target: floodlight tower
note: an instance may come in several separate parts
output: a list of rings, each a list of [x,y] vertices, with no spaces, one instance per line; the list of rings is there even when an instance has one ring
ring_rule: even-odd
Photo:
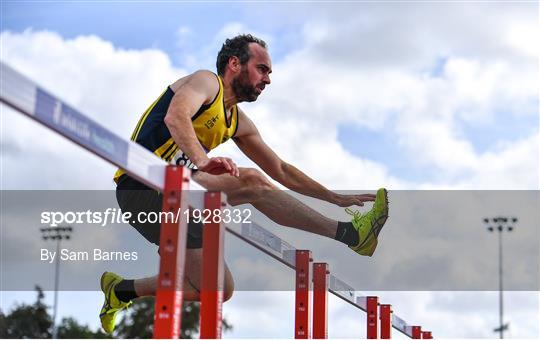
[[[40,228],[42,235],[43,240],[47,241],[48,240],[56,241],[57,248],[55,260],[55,277],[54,290],[53,325],[53,331],[52,338],[57,340],[58,336],[58,328],[56,324],[57,311],[58,297],[58,292],[60,264],[60,244],[62,240],[69,240],[73,231],[71,226],[62,227],[58,226],[59,227],[52,227]]]
[[[498,217],[486,218],[483,219],[487,229],[490,232],[498,231],[499,251],[499,327],[495,328],[493,332],[499,332],[500,336],[500,340],[504,338],[504,331],[508,329],[509,323],[504,324],[503,321],[503,250],[502,235],[504,231],[508,232],[512,232],[514,230],[514,226],[518,221],[517,217],[497,216]]]

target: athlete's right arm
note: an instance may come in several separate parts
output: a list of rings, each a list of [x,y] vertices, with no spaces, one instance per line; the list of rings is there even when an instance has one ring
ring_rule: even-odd
[[[179,147],[190,159],[195,164],[199,170],[214,174],[230,173],[232,175],[237,175],[238,171],[235,164],[229,158],[221,157],[209,158],[199,142],[193,127],[191,119],[203,104],[211,102],[219,90],[219,84],[214,74],[208,71],[201,70],[187,76],[185,81],[177,88],[170,104],[166,115],[164,121],[171,134],[172,138]]]

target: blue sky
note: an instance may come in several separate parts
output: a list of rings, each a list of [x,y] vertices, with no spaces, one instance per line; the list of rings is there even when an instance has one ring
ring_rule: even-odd
[[[3,29],[21,31],[30,28],[37,30],[51,30],[59,33],[66,38],[73,38],[79,35],[97,35],[106,40],[113,42],[116,47],[128,49],[136,49],[157,48],[167,52],[174,63],[180,64],[183,60],[178,56],[183,49],[191,50],[211,41],[225,22],[241,22],[249,27],[251,25],[264,28],[264,32],[280,37],[284,35],[294,35],[295,28],[299,27],[301,21],[279,19],[279,26],[259,21],[264,12],[272,12],[272,7],[262,4],[231,3],[214,3],[144,2],[132,3],[128,1],[102,2],[97,6],[91,2],[36,2],[4,1]],[[178,41],[178,31],[180,27],[190,27],[197,30],[181,46]],[[285,40],[279,39],[280,43],[272,47],[272,57],[277,60],[282,54],[281,49],[290,48]],[[209,69],[215,65],[208,65]]]
[[[66,38],[72,38],[79,35],[94,34],[113,42],[117,47],[140,49],[156,47],[172,53],[177,29],[182,25],[192,26],[201,20],[201,16],[208,16],[205,24],[198,27],[197,33],[203,41],[205,36],[210,37],[219,29],[221,21],[212,20],[214,16],[201,5],[165,3],[143,3],[127,5],[121,2],[102,3],[98,6],[89,2],[59,3],[13,2],[4,2],[4,28],[19,31],[32,27],[37,30],[45,29],[59,32]],[[223,10],[227,5],[214,5],[224,20],[234,20],[233,12]],[[173,14],[165,16],[163,12]]]

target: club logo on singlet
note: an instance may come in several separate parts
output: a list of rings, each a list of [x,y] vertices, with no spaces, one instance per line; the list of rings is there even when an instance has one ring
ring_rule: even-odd
[[[204,124],[207,129],[212,129],[214,126],[219,120],[219,113],[212,117],[205,122]]]

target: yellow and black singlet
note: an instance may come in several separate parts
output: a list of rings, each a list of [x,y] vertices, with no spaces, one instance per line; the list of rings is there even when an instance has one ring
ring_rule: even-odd
[[[174,141],[165,123],[164,119],[174,94],[169,86],[144,113],[140,119],[130,139],[141,145],[169,163],[175,164],[193,169],[195,166]],[[238,127],[238,109],[236,105],[231,109],[231,117],[227,117],[224,103],[223,84],[222,79],[216,75],[219,85],[219,91],[211,103],[202,105],[192,119],[192,124],[199,142],[207,153],[234,136]],[[119,178],[126,173],[121,168],[115,172],[114,181],[118,183]]]

